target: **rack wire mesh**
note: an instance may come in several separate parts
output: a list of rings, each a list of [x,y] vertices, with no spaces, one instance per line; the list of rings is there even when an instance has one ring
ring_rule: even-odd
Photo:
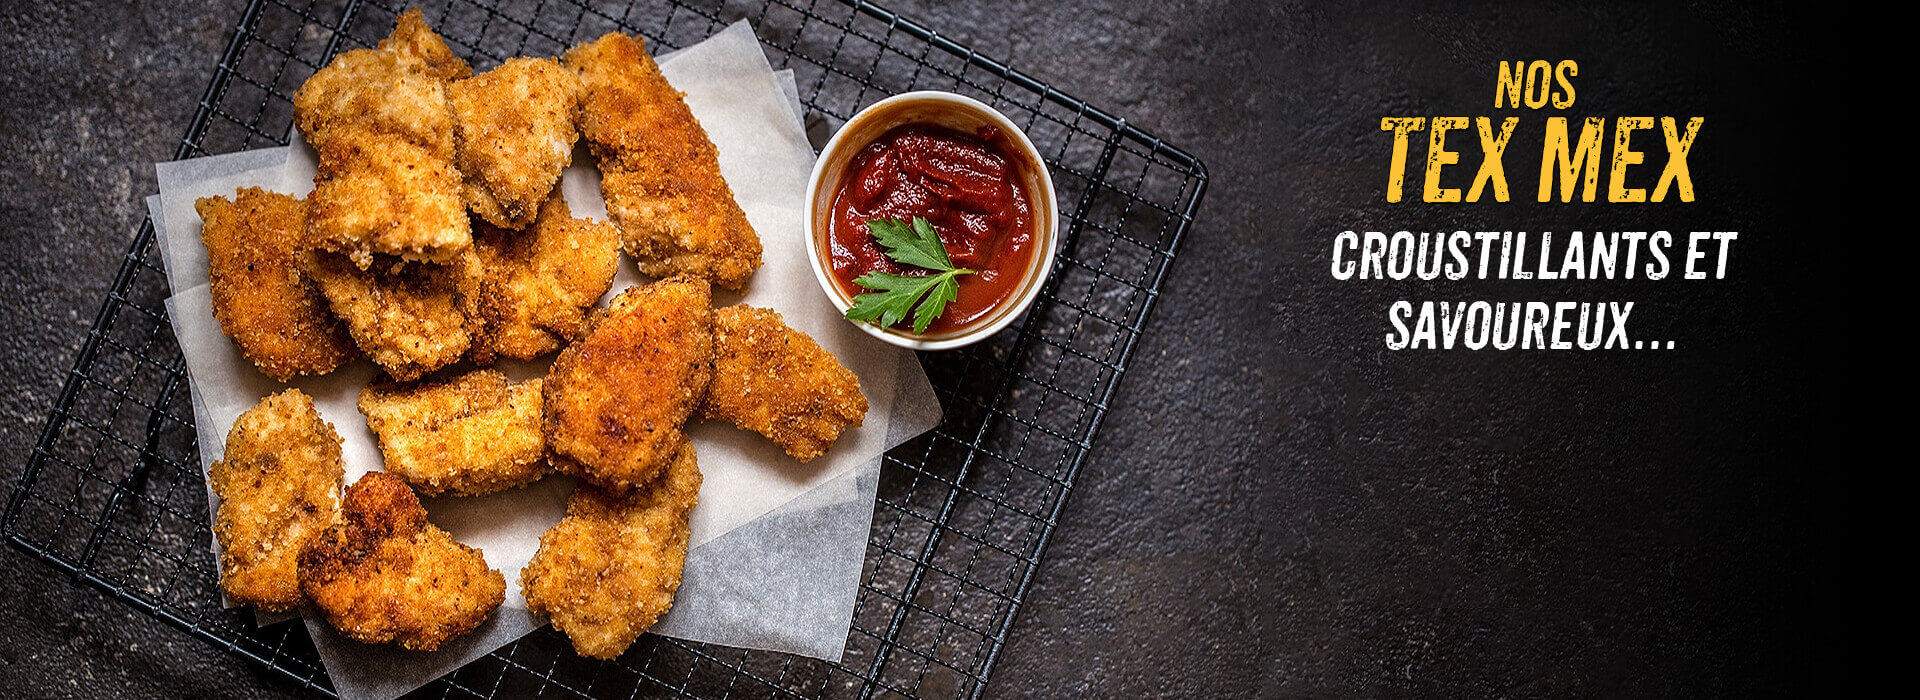
[[[615,662],[582,660],[549,627],[494,652],[416,692],[427,697],[619,696],[766,697],[979,696],[1001,648],[1208,180],[1200,161],[1113,116],[880,7],[846,0],[640,2],[613,10],[571,0],[425,0],[428,21],[481,70],[515,55],[556,55],[575,43],[617,30],[643,35],[657,47],[676,48],[699,41],[738,19],[750,20],[776,69],[794,69],[816,144],[863,105],[901,91],[933,88],[967,94],[1006,112],[1044,152],[1068,218],[1053,277],[1025,318],[1007,332],[963,350],[921,355],[947,416],[935,430],[887,453],[846,655],[839,663],[647,636]],[[126,256],[0,522],[7,540],[85,583],[322,695],[333,691],[312,642],[298,623],[255,626],[251,614],[221,608],[183,359],[168,324],[164,301],[169,292],[147,221]],[[377,44],[403,7],[389,3],[252,0],[245,8],[176,154],[176,159],[284,144],[292,116],[290,95],[337,52]]]

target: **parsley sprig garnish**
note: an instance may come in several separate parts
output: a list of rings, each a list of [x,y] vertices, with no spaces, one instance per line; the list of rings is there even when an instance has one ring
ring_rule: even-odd
[[[943,312],[947,304],[957,298],[958,276],[977,272],[969,269],[954,268],[944,246],[929,222],[924,217],[914,217],[911,225],[895,219],[875,219],[866,225],[890,258],[898,263],[926,269],[934,273],[926,275],[901,275],[875,271],[866,273],[855,280],[856,284],[871,291],[855,296],[853,306],[844,314],[847,319],[859,322],[875,322],[882,327],[892,327],[912,313],[914,333],[922,333]]]

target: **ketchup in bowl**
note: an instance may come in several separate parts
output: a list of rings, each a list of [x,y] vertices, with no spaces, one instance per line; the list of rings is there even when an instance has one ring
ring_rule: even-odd
[[[866,226],[869,221],[886,218],[908,222],[922,216],[934,227],[955,267],[976,270],[976,274],[958,276],[958,296],[926,330],[928,336],[956,330],[988,316],[1020,288],[1034,253],[1034,211],[1020,159],[1014,156],[1006,135],[989,124],[971,134],[926,124],[911,124],[891,129],[852,158],[837,185],[832,200],[827,240],[833,280],[849,298],[866,291],[853,280],[871,271],[911,275],[925,272],[891,260]],[[896,326],[910,329],[910,319]]]

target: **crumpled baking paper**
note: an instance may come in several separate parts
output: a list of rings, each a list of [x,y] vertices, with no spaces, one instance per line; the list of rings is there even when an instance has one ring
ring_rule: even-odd
[[[803,194],[814,155],[804,133],[791,72],[773,73],[750,27],[743,21],[692,47],[658,59],[717,147],[722,172],[764,244],[764,263],[743,295],[715,289],[715,306],[742,302],[779,311],[788,324],[814,337],[859,376],[871,407],[862,427],[849,430],[824,457],[802,465],[759,436],[719,422],[689,425],[705,480],[692,521],[691,549],[674,607],[650,631],[684,639],[838,660],[843,651],[868,539],[882,452],[937,425],[941,409],[913,353],[881,343],[844,321],[818,288],[805,254]],[[321,413],[343,437],[348,483],[382,464],[376,444],[354,402],[377,368],[363,359],[323,377],[304,377],[283,385],[260,374],[222,333],[212,313],[195,199],[251,186],[302,196],[311,191],[315,156],[295,138],[294,145],[158,165],[161,195],[147,200],[174,295],[166,303],[188,366],[203,468],[218,458],[233,420],[262,397],[292,385],[313,396]],[[507,601],[483,627],[428,654],[346,641],[315,616],[305,620],[339,695],[349,698],[391,698],[422,685],[543,625],[544,620],[526,611],[517,574],[538,548],[538,536],[561,517],[572,480],[553,475],[528,488],[478,498],[423,498],[433,522],[482,552],[508,579]],[[597,172],[583,147],[560,184],[576,216],[605,219]],[[646,280],[625,260],[603,304],[621,289]],[[545,373],[544,363],[500,363],[515,382]]]

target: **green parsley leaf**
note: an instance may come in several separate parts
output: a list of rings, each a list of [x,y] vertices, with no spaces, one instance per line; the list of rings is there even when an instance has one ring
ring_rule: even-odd
[[[872,271],[855,280],[856,284],[872,291],[857,295],[844,317],[859,322],[875,322],[882,327],[893,327],[912,313],[914,333],[923,333],[957,296],[959,275],[974,274],[974,270],[954,268],[943,245],[929,222],[922,217],[915,217],[911,226],[898,220],[880,219],[868,222],[868,227],[890,258],[899,263],[932,270],[934,275],[902,275]]]
[[[914,217],[912,225],[893,219],[877,219],[868,222],[868,228],[879,244],[885,248],[889,257],[899,263],[941,272],[953,269],[945,248],[929,222],[924,217]]]
[[[939,274],[939,279],[932,287],[927,296],[917,307],[914,319],[914,333],[922,333],[944,310],[947,304],[957,298],[958,283],[956,277],[964,271],[954,270]]]

